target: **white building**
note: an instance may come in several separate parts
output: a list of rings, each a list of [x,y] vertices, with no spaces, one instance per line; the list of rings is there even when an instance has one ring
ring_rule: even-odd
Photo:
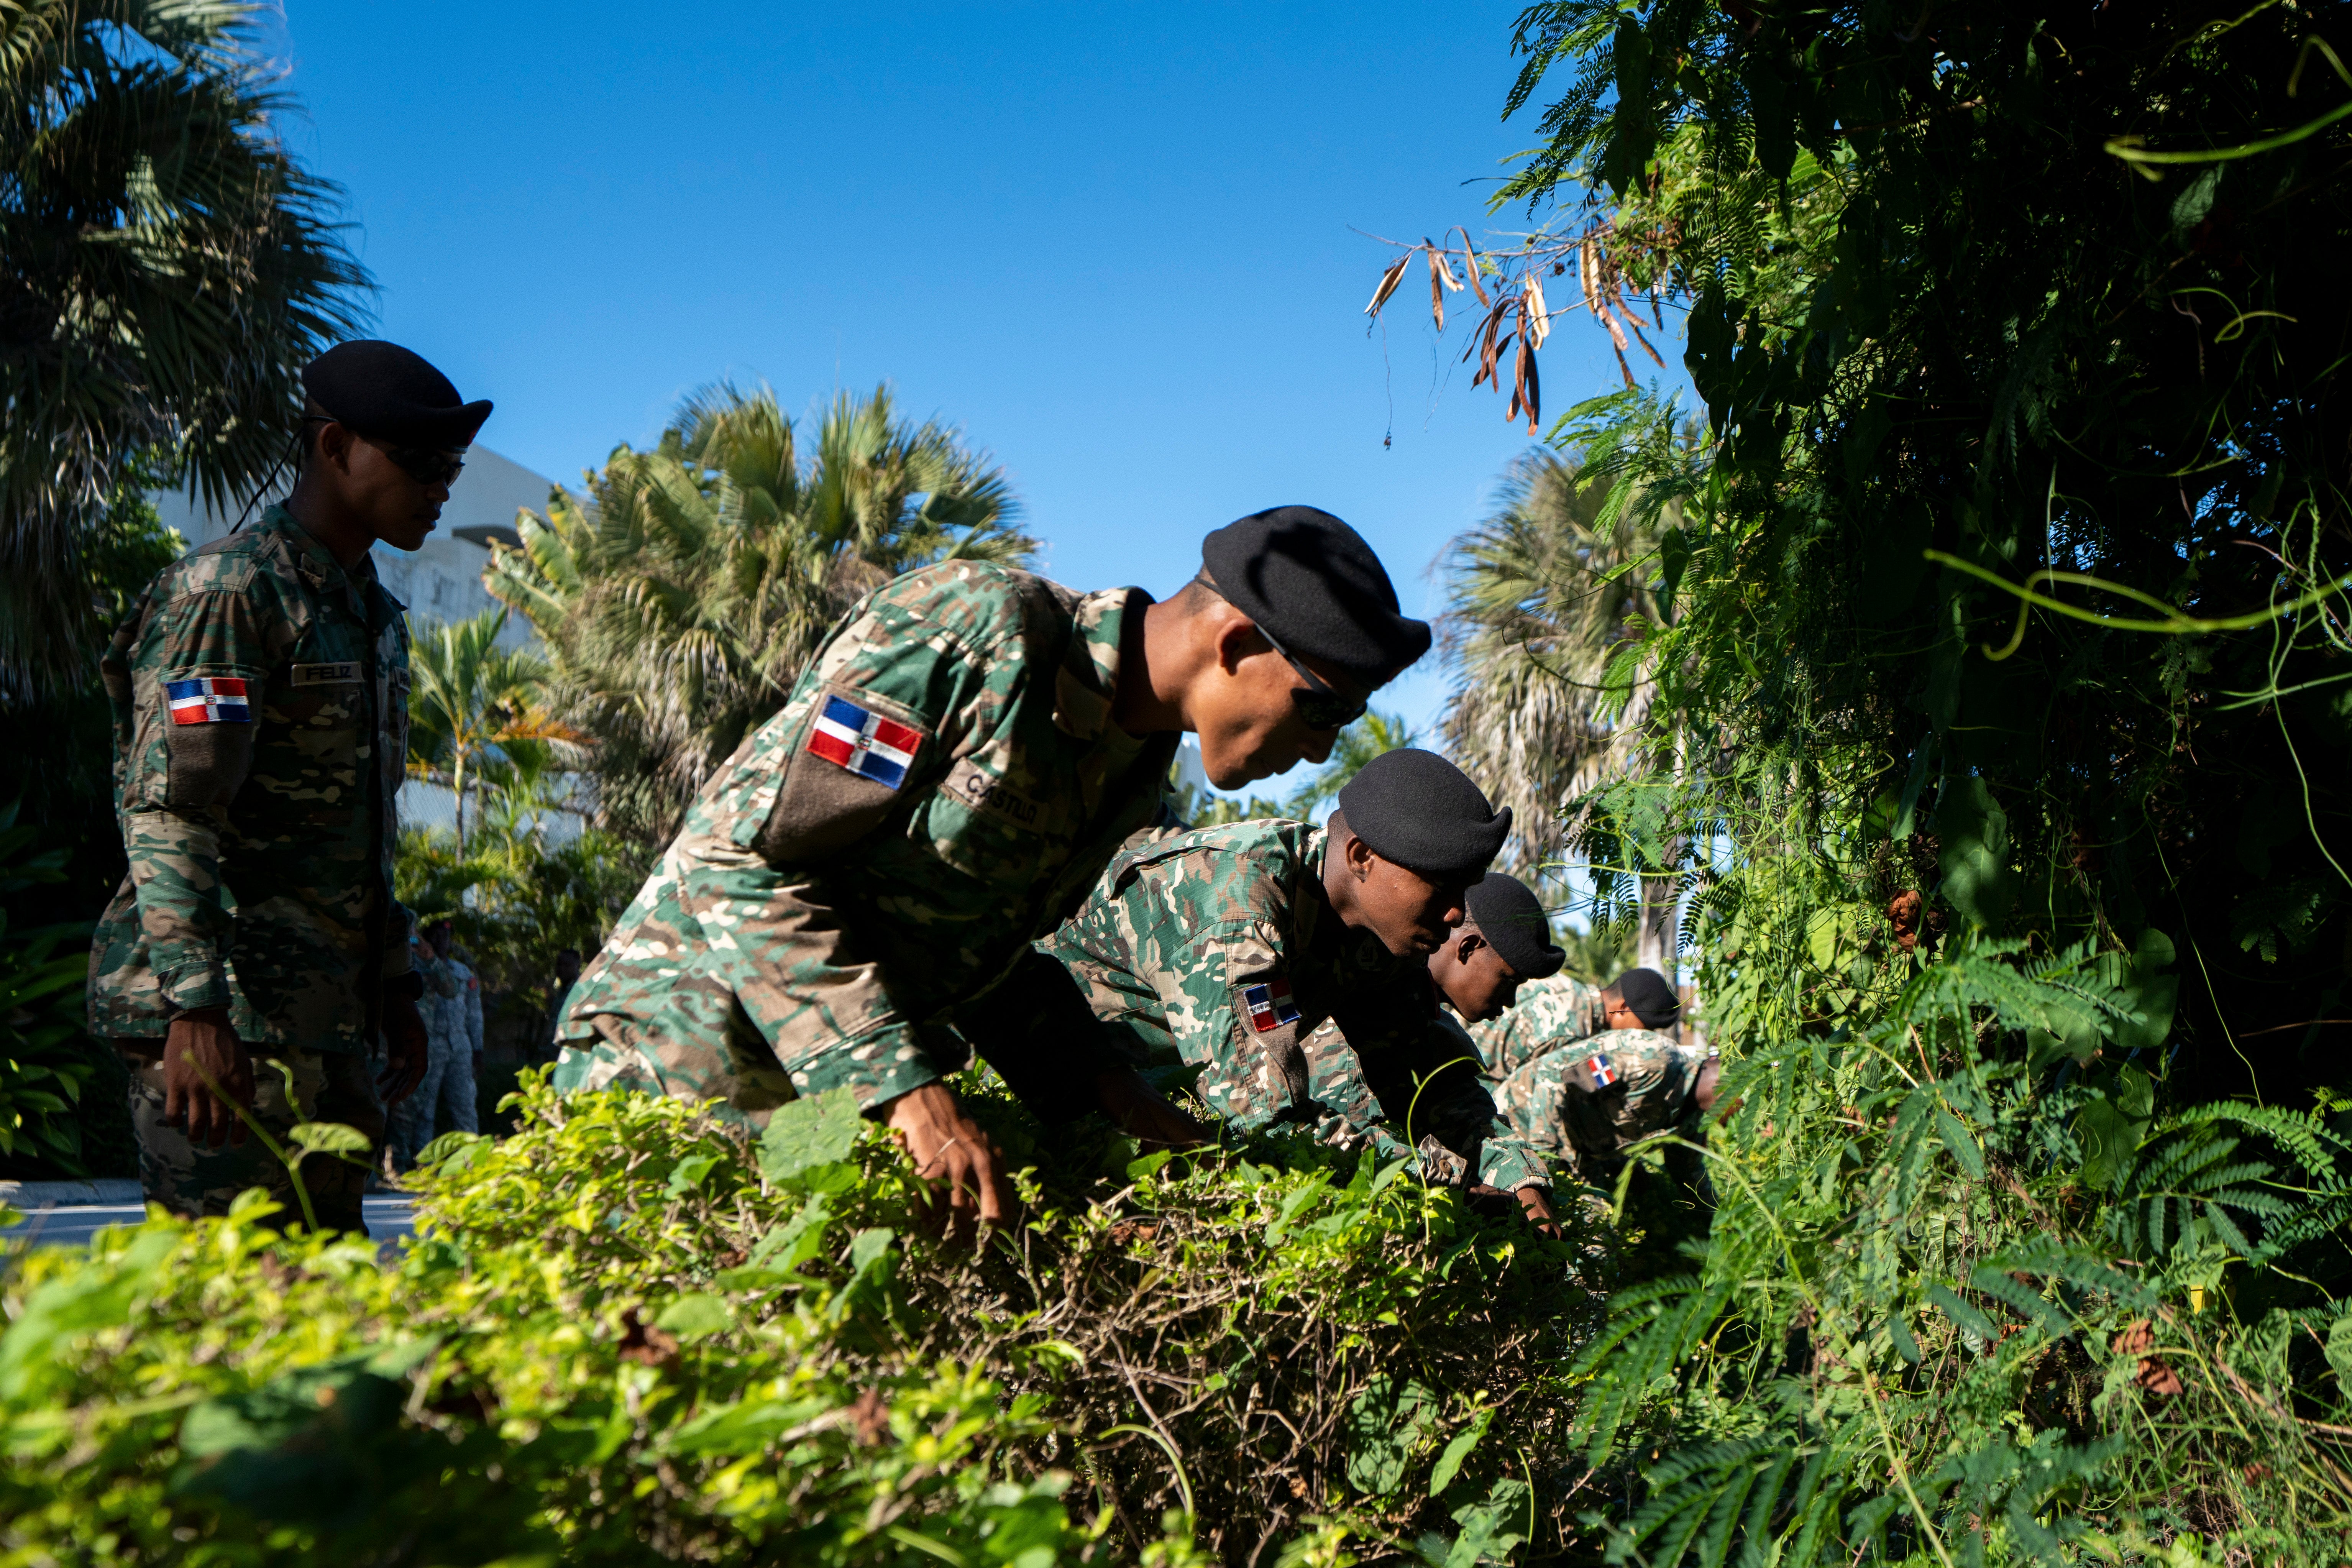
[[[515,519],[520,507],[544,513],[552,486],[549,480],[479,444],[471,447],[437,526],[418,552],[411,553],[379,545],[373,553],[379,578],[416,620],[461,621],[499,606],[480,581],[489,563],[491,541],[520,545]],[[187,492],[167,492],[154,498],[163,525],[177,530],[192,549],[225,536],[237,521],[234,510],[226,517],[206,509]],[[514,646],[531,640],[531,627],[519,616],[513,616],[500,637],[502,645]]]

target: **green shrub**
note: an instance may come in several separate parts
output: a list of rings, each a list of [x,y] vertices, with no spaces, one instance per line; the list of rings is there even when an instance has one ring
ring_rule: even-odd
[[[1454,1194],[1297,1143],[1131,1163],[1107,1132],[1039,1149],[1008,1102],[971,1096],[1007,1140],[1035,1156],[1023,1223],[977,1258],[929,1241],[904,1158],[846,1106],[822,1100],[788,1109],[761,1139],[694,1106],[628,1094],[557,1099],[536,1074],[525,1078],[512,1139],[444,1138],[420,1180],[419,1238],[385,1263],[364,1243],[277,1236],[254,1194],[227,1219],[110,1232],[89,1248],[20,1252],[7,1284],[0,1359],[0,1563],[625,1561],[1021,1563],[1350,1560],[1345,1542],[1393,1542],[1460,1565],[1507,1552],[1560,1502],[1523,1456],[1556,1449],[1570,1325],[1588,1300],[1565,1279],[1571,1249],[1468,1212]]]

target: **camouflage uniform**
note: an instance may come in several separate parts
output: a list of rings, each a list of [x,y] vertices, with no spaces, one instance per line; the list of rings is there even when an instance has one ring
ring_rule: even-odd
[[[124,1047],[147,1198],[180,1213],[221,1213],[243,1187],[267,1186],[295,1214],[288,1175],[257,1141],[201,1152],[163,1121],[162,1043],[174,1012],[226,1005],[231,1025],[254,1055],[285,1063],[295,1079],[291,1099],[269,1060],[256,1060],[257,1117],[278,1136],[300,1119],[345,1122],[379,1140],[384,1118],[369,1070],[385,980],[410,973],[410,915],[393,897],[394,799],[406,762],[408,646],[400,604],[380,585],[366,557],[348,570],[275,506],[254,526],[194,552],[162,573],[118,631],[102,667],[112,708],[118,814],[131,869],[95,931],[89,989],[89,1026]],[[363,1170],[313,1158],[303,1175],[322,1224],[360,1231]]]
[[[478,1131],[471,1053],[465,1030],[470,971],[455,957],[445,960],[421,951],[415,963],[425,990],[419,1007],[428,1033],[428,1070],[413,1095],[390,1113],[391,1133],[397,1162],[404,1169],[413,1163],[418,1152],[440,1131]]]
[[[626,1085],[688,1097],[719,1099],[755,1119],[796,1096],[846,1085],[869,1110],[961,1065],[966,1047],[947,1031],[957,1010],[995,984],[1078,900],[1123,840],[1155,818],[1178,735],[1133,738],[1110,721],[1123,631],[1150,601],[1139,589],[1079,595],[1034,574],[993,563],[955,561],[910,574],[877,591],[850,613],[820,647],[782,711],[748,739],[695,802],[663,860],[571,993],[555,1083],[565,1089]]]
[[[1438,1180],[1476,1179],[1504,1189],[1548,1182],[1541,1158],[1501,1124],[1471,1065],[1441,1070],[1458,1052],[1441,1033],[1425,959],[1393,957],[1372,934],[1343,926],[1320,892],[1327,832],[1298,821],[1258,818],[1139,844],[1114,860],[1083,910],[1039,946],[1070,971],[1120,1050],[1138,1065],[1177,1058],[1203,1067],[1193,1091],[1214,1111],[1244,1129],[1293,1121],[1342,1149],[1370,1142],[1385,1159],[1412,1152],[1399,1133],[1417,1132],[1423,1169]],[[1415,1103],[1417,1079],[1434,1075]]]
[[[1692,1092],[1710,1052],[1650,1030],[1610,1030],[1568,1043],[1523,1063],[1494,1085],[1495,1098],[1517,1132],[1565,1162],[1580,1181],[1598,1183],[1608,1179],[1626,1151],[1646,1138],[1675,1129],[1696,1109]]]
[[[1488,1078],[1498,1081],[1526,1064],[1560,1046],[1608,1029],[1601,989],[1561,973],[1545,978],[1526,980],[1517,988],[1513,1005],[1497,1018],[1465,1025]]]

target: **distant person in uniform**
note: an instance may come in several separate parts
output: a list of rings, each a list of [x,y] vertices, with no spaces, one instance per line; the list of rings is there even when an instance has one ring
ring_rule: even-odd
[[[1157,819],[1180,732],[1197,731],[1211,781],[1229,789],[1324,756],[1371,693],[1428,649],[1429,626],[1405,616],[1377,555],[1344,521],[1310,507],[1284,507],[1240,520],[1206,537],[1202,576],[1165,603],[1130,586],[1083,595],[1009,565],[955,559],[908,574],[869,594],[827,636],[781,712],[748,739],[691,806],[676,840],[570,996],[555,1082],[566,1091],[627,1086],[723,1103],[755,1120],[796,1097],[841,1087],[902,1136],[919,1176],[946,1184],[950,1222],[1003,1220],[1012,1199],[1001,1154],[941,1080],[968,1058],[958,1016],[999,985],[1059,987],[1081,1026],[1066,1036],[997,1040],[982,1052],[1043,1115],[1097,1107],[1146,1142],[1186,1144],[1202,1131],[1108,1050],[1064,970],[1028,947],[1074,909],[1125,840]]]
[[[401,1170],[410,1168],[422,1150],[442,1132],[478,1131],[475,1056],[468,1019],[479,1020],[478,996],[473,972],[457,954],[451,924],[444,919],[427,927],[419,968],[425,978],[424,1013],[428,1029],[429,1062],[418,1090],[393,1115],[394,1140]]]
[[[130,868],[93,940],[89,1002],[91,1030],[116,1042],[131,1071],[130,1099],[146,1198],[179,1215],[221,1214],[248,1186],[269,1190],[289,1222],[300,1216],[289,1173],[245,1127],[247,1115],[279,1140],[299,1121],[340,1121],[382,1140],[384,1099],[397,1104],[423,1078],[428,1055],[407,912],[393,895],[395,798],[405,771],[409,668],[403,606],[379,584],[369,552],[377,543],[414,552],[432,531],[490,403],[467,401],[422,357],[386,342],[350,342],[306,366],[299,474],[289,497],[246,527],[165,568],[120,626],[102,665],[112,710],[119,813]],[[307,1160],[301,1177],[322,1226],[362,1234],[363,1163]],[[379,1100],[369,1062],[380,1032],[390,1059]]]

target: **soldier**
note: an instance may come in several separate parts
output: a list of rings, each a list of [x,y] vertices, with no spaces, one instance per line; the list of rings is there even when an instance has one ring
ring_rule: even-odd
[[[1530,1037],[1523,1034],[1519,1045],[1495,1044],[1492,1025],[1473,1025],[1470,1031],[1487,1057],[1494,1096],[1518,1133],[1566,1162],[1580,1181],[1598,1184],[1612,1178],[1626,1149],[1711,1108],[1720,1065],[1717,1052],[1680,1042],[1665,1033],[1679,1021],[1680,1004],[1670,984],[1656,971],[1636,968],[1595,994],[1605,1028],[1563,1030],[1501,1072],[1492,1063],[1510,1060]],[[1569,1012],[1570,1028],[1584,1023],[1589,1012]]]
[[[1532,989],[1550,984],[1565,960],[1565,952],[1551,942],[1548,918],[1535,892],[1507,873],[1490,872],[1465,891],[1466,918],[1428,961],[1428,973],[1440,999],[1471,1025],[1499,1019]],[[1457,1045],[1486,1067],[1483,1052],[1465,1037]]]
[[[1075,975],[1101,1025],[1131,1061],[1175,1058],[1203,1068],[1193,1091],[1217,1113],[1244,1129],[1294,1121],[1343,1149],[1370,1142],[1385,1155],[1417,1154],[1428,1174],[1514,1193],[1538,1223],[1549,1224],[1542,1159],[1496,1122],[1493,1105],[1441,1033],[1425,964],[1464,914],[1464,894],[1507,837],[1510,820],[1452,764],[1426,751],[1398,749],[1375,757],[1345,788],[1325,828],[1277,818],[1244,821],[1137,846],[1113,861],[1083,910],[1039,946]],[[1038,1026],[1008,1006],[982,1022],[989,1034],[1034,1033]]]
[[[477,1131],[476,1092],[467,1016],[472,973],[456,955],[450,922],[443,920],[427,928],[418,951],[417,965],[425,993],[422,1010],[426,1022],[429,1044],[428,1068],[416,1090],[392,1116],[392,1140],[399,1169],[410,1169],[420,1151],[441,1131]]]
[[[1124,839],[1155,820],[1180,731],[1196,731],[1211,780],[1231,788],[1328,755],[1339,729],[1364,711],[1370,694],[1428,649],[1430,628],[1402,615],[1392,585],[1370,548],[1340,520],[1309,507],[1286,507],[1244,518],[1207,536],[1201,578],[1163,604],[1131,587],[1083,595],[1006,565],[956,560],[907,574],[867,596],[826,637],[781,713],[749,738],[697,799],[657,869],[572,992],[554,1081],[568,1091],[620,1085],[721,1101],[754,1120],[797,1096],[843,1086],[900,1134],[921,1177],[945,1180],[950,1223],[1001,1221],[1010,1203],[1000,1154],[940,1079],[968,1056],[953,1028],[979,997],[1021,965],[1020,992],[1058,988],[1089,1028],[1077,1034],[995,1042],[990,1058],[1027,1098],[1096,1104],[1147,1141],[1187,1142],[1201,1130],[1105,1048],[1065,973],[1027,947],[1073,909]]]
[[[280,1200],[285,1220],[299,1216],[288,1170],[247,1134],[242,1111],[279,1140],[299,1121],[344,1122],[380,1141],[384,1111],[368,1078],[369,1055],[380,1031],[390,1057],[383,1092],[396,1104],[423,1076],[428,1053],[410,953],[410,915],[394,898],[394,798],[404,773],[409,652],[400,604],[379,584],[368,552],[378,542],[413,552],[431,531],[489,402],[468,403],[425,360],[391,343],[358,341],[333,348],[306,367],[300,468],[291,494],[252,526],[194,552],[162,573],[119,629],[103,666],[113,713],[119,815],[131,869],[95,933],[89,990],[90,1026],[123,1051],[147,1199],[180,1215],[223,1214],[239,1190],[261,1185]],[[362,1234],[363,1165],[312,1159],[302,1176],[320,1225]]]

